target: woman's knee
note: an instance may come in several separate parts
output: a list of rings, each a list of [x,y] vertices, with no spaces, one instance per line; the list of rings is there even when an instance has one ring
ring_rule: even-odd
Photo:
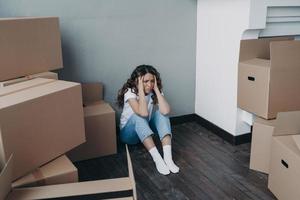
[[[169,121],[169,116],[167,115],[162,114],[158,109],[156,112],[155,110],[154,117],[159,119],[160,120]]]
[[[134,113],[131,117],[134,122],[137,123],[148,123],[147,119],[144,117],[139,116],[139,115]]]

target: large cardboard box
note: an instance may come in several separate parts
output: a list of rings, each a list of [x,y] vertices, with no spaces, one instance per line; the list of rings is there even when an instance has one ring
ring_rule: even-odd
[[[84,107],[85,130],[86,136],[86,142],[72,150],[67,154],[72,161],[77,161],[89,159],[98,157],[117,153],[116,127],[115,120],[115,112],[109,104],[104,102],[100,102],[97,104],[95,103],[91,105]]]
[[[10,155],[14,152],[13,180],[27,174],[42,165],[72,149],[85,141],[84,126],[81,90],[80,84],[76,83],[63,81],[37,78],[24,82],[5,87],[0,90],[0,139],[2,143],[0,150],[0,160],[7,162]]]
[[[25,76],[20,78],[14,79],[9,80],[0,82],[0,87],[4,87],[7,86],[21,82],[22,82],[36,78],[44,78],[53,79],[57,80],[58,78],[58,77],[57,73],[51,72],[41,72],[43,73],[39,73],[31,75]]]
[[[283,200],[298,200],[300,196],[300,135],[300,111],[296,112],[285,113],[285,120],[277,121],[274,131],[274,135],[293,134],[291,135],[279,136],[273,137],[271,152],[270,169],[269,174],[268,187],[278,199]]]
[[[13,159],[9,159],[5,165],[0,165],[0,199],[7,200],[26,200],[43,199],[47,199],[67,197],[84,197],[85,199],[89,199],[89,194],[91,199],[95,199],[98,194],[119,192],[124,191],[132,191],[132,195],[129,197],[119,198],[123,200],[128,199],[137,199],[135,182],[132,165],[128,149],[126,146],[127,157],[128,171],[129,176],[127,177],[110,179],[102,180],[90,181],[75,183],[64,184],[45,186],[25,188],[19,188],[11,189],[11,181],[12,163]]]
[[[1,18],[0,21],[0,74],[0,81],[2,81],[20,77],[29,75],[61,68],[63,67],[62,58],[61,42],[58,17],[24,17],[22,18]]]
[[[83,101],[84,105],[89,105],[89,104],[103,100],[103,84],[99,82],[96,82],[92,83],[82,83],[82,89]]]
[[[259,39],[255,40],[242,40],[241,43],[239,68],[238,69],[238,107],[255,114],[266,119],[271,119],[276,118],[276,114],[280,112],[300,110],[300,91],[299,87],[300,83],[300,60],[299,56],[300,52],[300,41],[291,40],[279,41],[275,41],[271,39]]]
[[[251,145],[250,164],[250,169],[256,170],[264,173],[268,173],[269,171],[269,167],[271,152],[271,145],[273,134],[275,124],[276,120],[265,120],[261,118],[256,118],[253,124],[252,137]]]
[[[268,174],[270,165],[271,149],[272,140],[273,136],[278,136],[294,134],[299,134],[291,131],[285,131],[287,130],[291,130],[292,127],[297,128],[298,125],[297,120],[299,119],[300,112],[296,111],[292,111],[290,112],[281,112],[277,114],[277,118],[274,120],[267,120],[260,118],[256,118],[253,125],[252,138],[251,144],[250,165],[250,169],[251,169],[266,173]],[[274,130],[276,126],[276,131]],[[299,125],[300,128],[300,122]]]
[[[67,183],[71,183],[78,182],[78,173],[77,169],[73,164],[67,157],[68,156],[63,155],[38,168],[32,172],[13,182],[12,185],[13,188],[20,187],[30,187],[37,186],[50,185]]]

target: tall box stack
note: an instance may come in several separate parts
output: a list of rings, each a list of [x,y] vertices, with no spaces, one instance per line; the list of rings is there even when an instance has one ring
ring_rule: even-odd
[[[238,71],[238,107],[258,116],[253,125],[250,161],[250,169],[269,174],[269,189],[280,199],[299,199],[300,193],[298,172],[294,171],[295,163],[299,158],[300,152],[297,146],[298,140],[298,136],[290,136],[290,134],[299,134],[298,128],[300,120],[299,114],[300,108],[300,42],[290,37],[278,37],[253,40],[245,40],[241,41],[239,66]],[[295,173],[294,178],[291,173]]]
[[[14,153],[14,162],[12,176],[12,180],[16,180],[13,184],[14,187],[21,187],[34,184],[38,185],[58,183],[74,182],[78,181],[77,169],[72,164],[65,156],[56,158],[67,151],[77,146],[85,141],[83,118],[83,114],[80,84],[62,81],[55,82],[58,78],[57,73],[49,71],[63,68],[62,58],[61,43],[58,17],[22,17],[20,18],[4,18],[0,19],[0,100],[0,162],[4,163],[8,161],[10,154]]]
[[[90,159],[95,158],[102,156],[109,155],[117,153],[116,127],[115,118],[115,112],[109,104],[103,101],[103,85],[100,83],[85,83],[82,88],[83,98],[84,106],[85,104],[84,111],[85,128],[86,138],[86,142],[72,150],[67,154],[72,161],[77,161]]]
[[[85,141],[82,101],[80,84],[70,82],[46,79],[35,79],[8,86],[1,90],[0,99],[0,120],[2,148],[0,150],[0,159],[7,162],[10,155],[14,153],[13,180],[30,172],[36,168],[74,148]]]
[[[86,107],[88,111],[83,111],[82,89],[80,84],[71,82],[57,80],[57,74],[49,71],[62,68],[62,57],[58,17],[26,17],[24,18],[10,18],[0,19],[0,154],[0,199],[6,200],[29,199],[48,199],[64,197],[86,196],[86,197],[98,195],[132,190],[133,196],[127,199],[136,199],[134,178],[128,148],[127,153],[129,177],[95,181],[79,182],[77,170],[71,162],[64,154],[86,141],[85,128],[88,132],[89,142],[86,147],[87,151],[80,154],[86,159],[92,157],[115,152],[115,125],[114,112],[108,104],[102,101],[102,88],[95,87],[92,93],[101,98],[95,103],[92,96],[92,103],[94,107]],[[106,144],[110,148],[96,148],[101,144]],[[89,125],[84,127],[84,120]],[[91,143],[93,148],[88,148]],[[96,139],[96,144],[92,142]]]

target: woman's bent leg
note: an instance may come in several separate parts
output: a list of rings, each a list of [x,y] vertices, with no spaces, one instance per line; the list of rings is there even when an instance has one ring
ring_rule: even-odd
[[[151,118],[150,123],[151,128],[159,135],[160,140],[164,140],[162,139],[167,135],[168,135],[172,136],[171,129],[170,121],[168,116],[162,115],[158,110],[154,112]]]
[[[144,142],[145,139],[153,134],[153,131],[150,129],[148,121],[146,119],[139,116],[135,114],[133,114],[127,122],[125,126],[120,130],[120,138],[122,142],[129,144],[136,144],[140,142]]]
[[[170,173],[169,169],[166,165],[164,161],[158,151],[151,136],[154,132],[150,129],[148,121],[146,119],[139,116],[135,114],[133,114],[126,124],[124,128],[122,129],[121,130],[120,135],[122,142],[124,142],[128,144],[135,144],[139,142],[140,140],[144,145],[147,150],[148,150],[154,161],[157,169],[160,174],[166,175]]]
[[[157,110],[152,117],[151,121],[151,125],[155,131],[156,129],[159,136],[163,147],[164,159],[164,160],[170,171],[174,173],[178,173],[179,172],[179,168],[174,162],[172,158],[171,143],[171,137],[172,135],[171,130],[170,121],[168,117],[163,115]]]

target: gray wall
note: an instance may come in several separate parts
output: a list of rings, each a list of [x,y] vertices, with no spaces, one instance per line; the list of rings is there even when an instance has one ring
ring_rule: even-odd
[[[79,82],[100,81],[104,83],[105,88],[104,99],[111,103],[115,102],[117,91],[128,77],[135,66],[142,64],[150,64],[156,66],[162,75],[165,95],[172,107],[171,115],[175,116],[194,113],[195,93],[196,39],[196,0],[71,0],[0,0],[0,17],[19,16],[59,16],[62,36],[62,43],[64,63],[64,69],[59,71],[60,78]]]

